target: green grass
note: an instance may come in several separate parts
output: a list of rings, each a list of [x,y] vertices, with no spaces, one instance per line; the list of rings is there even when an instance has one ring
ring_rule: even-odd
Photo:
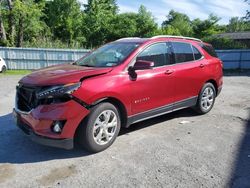
[[[0,73],[0,75],[24,75],[28,74],[32,72],[31,70],[7,70],[6,72],[2,73]]]

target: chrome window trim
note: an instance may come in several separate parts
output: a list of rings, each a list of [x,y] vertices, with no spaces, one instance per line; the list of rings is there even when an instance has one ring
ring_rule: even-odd
[[[188,42],[184,41],[183,42],[181,41],[175,41],[167,40],[165,41],[159,41],[151,43],[147,45],[143,48],[142,47],[130,62],[126,68],[125,68],[124,72],[128,72],[128,68],[134,64],[137,56],[145,49],[150,46],[158,43],[169,43],[171,44],[172,42],[181,43],[186,43],[191,45],[191,47],[194,46],[200,53],[202,55],[200,59],[195,60],[195,57],[193,61],[187,61],[179,63],[175,63],[162,66],[157,67],[153,67],[153,68],[149,70],[153,70],[159,68],[169,67],[174,66],[179,64],[183,64],[194,63],[201,60],[205,59],[205,57],[203,53],[196,47],[192,44]],[[138,70],[135,72],[148,71],[146,70]],[[193,51],[193,48],[192,49]]]

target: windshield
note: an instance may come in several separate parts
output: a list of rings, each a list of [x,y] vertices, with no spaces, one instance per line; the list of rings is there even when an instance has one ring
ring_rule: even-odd
[[[106,45],[105,45],[92,52],[88,55],[82,58],[75,62],[75,64],[82,66],[95,67],[111,67],[116,66],[120,64],[127,58],[130,53],[136,49],[139,45],[139,43],[111,43]]]

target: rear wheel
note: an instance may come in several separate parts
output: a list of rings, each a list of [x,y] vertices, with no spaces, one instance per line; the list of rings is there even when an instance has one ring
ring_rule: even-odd
[[[91,113],[89,115],[83,122],[80,126],[81,126],[78,133],[78,138],[81,145],[86,149],[91,152],[99,152],[104,150],[110,146],[115,140],[120,130],[121,124],[119,113],[116,107],[110,103],[101,103],[95,106],[91,109]]]
[[[209,112],[213,107],[215,101],[216,95],[216,91],[213,84],[211,83],[206,83],[203,87],[199,95],[197,103],[195,109],[199,114],[205,114]]]
[[[6,68],[7,69],[5,65],[3,65],[1,71],[2,73],[6,72]]]

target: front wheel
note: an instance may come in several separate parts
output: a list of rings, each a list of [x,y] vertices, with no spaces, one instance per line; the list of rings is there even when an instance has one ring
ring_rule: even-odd
[[[205,114],[209,112],[213,107],[215,101],[216,95],[216,91],[214,85],[211,83],[206,83],[201,90],[198,98],[197,103],[195,107],[195,110],[200,114]]]
[[[106,103],[101,103],[93,107],[89,115],[83,122],[80,126],[80,128],[78,134],[79,143],[86,149],[91,152],[99,152],[104,150],[110,146],[115,140],[120,130],[121,124],[119,113],[116,107],[110,103],[104,102]]]

